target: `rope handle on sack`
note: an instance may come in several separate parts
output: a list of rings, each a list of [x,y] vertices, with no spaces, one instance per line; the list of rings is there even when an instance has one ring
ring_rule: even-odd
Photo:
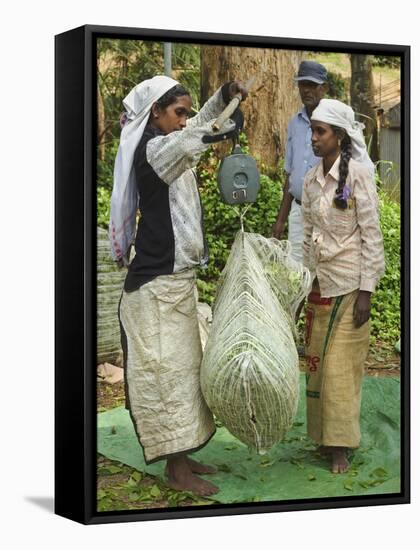
[[[233,207],[233,209],[239,217],[240,219],[241,228],[241,232],[244,233],[244,218],[246,213],[250,207],[252,203],[249,203],[243,211],[241,213],[237,208]]]

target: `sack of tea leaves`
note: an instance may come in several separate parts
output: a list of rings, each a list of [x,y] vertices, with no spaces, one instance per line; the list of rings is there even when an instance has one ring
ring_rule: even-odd
[[[221,275],[216,296],[211,330],[204,353],[201,371],[201,384],[204,397],[209,407],[231,433],[241,441],[262,454],[280,441],[291,426],[297,409],[299,389],[299,371],[298,356],[294,340],[295,324],[294,317],[298,306],[310,290],[310,272],[290,257],[291,247],[289,242],[263,238],[261,235],[239,231],[236,236],[226,265]]]
[[[97,364],[108,363],[118,363],[121,355],[120,329],[118,315],[118,306],[122,291],[127,271],[125,268],[120,268],[112,258],[107,231],[98,227],[97,230]]]

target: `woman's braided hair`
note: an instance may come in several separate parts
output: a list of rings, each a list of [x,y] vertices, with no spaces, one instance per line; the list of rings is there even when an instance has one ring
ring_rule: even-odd
[[[339,165],[339,179],[338,186],[336,190],[336,195],[334,198],[334,203],[337,208],[346,209],[348,205],[347,201],[349,194],[349,190],[346,184],[347,177],[349,172],[349,161],[352,157],[352,150],[351,141],[347,133],[341,128],[333,126],[332,127],[334,131],[341,139],[341,157]]]

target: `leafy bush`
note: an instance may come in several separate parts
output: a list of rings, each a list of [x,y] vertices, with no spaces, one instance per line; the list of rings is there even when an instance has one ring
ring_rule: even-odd
[[[106,188],[110,192],[112,191],[113,183],[113,173],[115,160],[119,144],[119,137],[112,140],[107,146],[105,150],[105,157],[102,161],[98,156],[97,163],[97,174],[98,186]]]
[[[372,337],[392,346],[400,338],[400,274],[401,270],[400,225],[400,205],[392,200],[382,189],[379,193],[380,203],[380,222],[384,241],[386,270],[372,298]]]
[[[102,228],[108,230],[109,221],[110,215],[110,201],[111,193],[108,188],[102,187],[98,185],[97,190],[97,226]]]
[[[328,88],[327,97],[337,99],[344,102],[348,102],[348,90],[347,92],[348,85],[342,75],[338,73],[327,71],[327,78]]]
[[[401,60],[399,56],[389,56],[387,55],[383,56],[377,55],[379,56],[374,56],[373,64],[376,66],[381,66],[381,67],[385,66],[395,68],[399,68],[401,63]]]

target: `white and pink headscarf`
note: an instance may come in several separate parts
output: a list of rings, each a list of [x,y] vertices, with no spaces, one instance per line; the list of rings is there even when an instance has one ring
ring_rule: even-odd
[[[138,197],[133,166],[134,153],[141,139],[151,111],[152,105],[163,95],[179,82],[167,76],[160,75],[144,81],[133,88],[123,101],[126,112],[124,118],[124,125],[121,132],[119,148],[115,160],[113,189],[111,199],[111,206],[109,230],[109,236],[113,260],[124,260],[129,247],[135,237],[136,226],[135,221],[138,202]]]

